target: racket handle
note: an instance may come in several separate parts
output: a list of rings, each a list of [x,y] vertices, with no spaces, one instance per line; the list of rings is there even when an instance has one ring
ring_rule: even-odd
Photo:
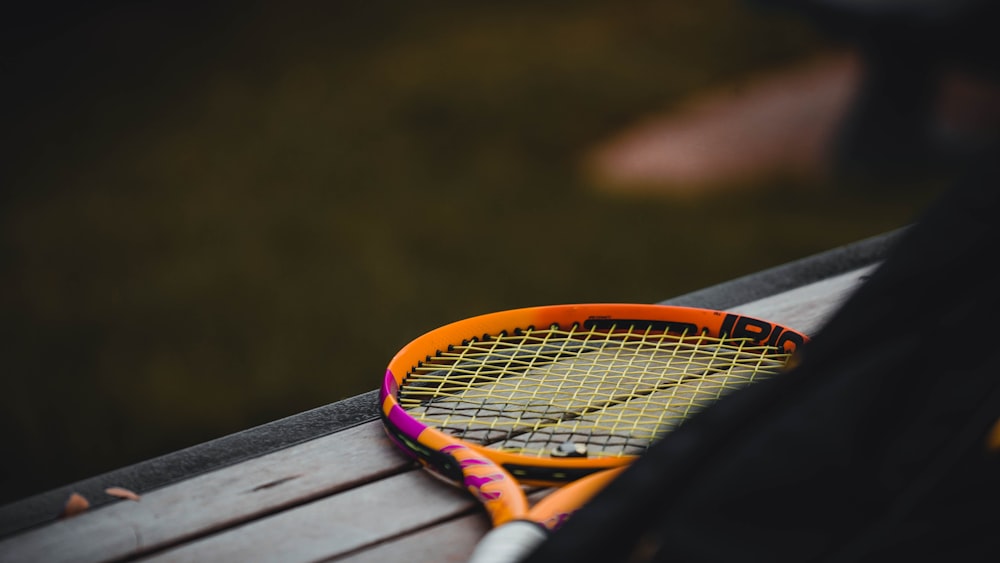
[[[484,536],[475,549],[468,563],[515,563],[521,561],[548,537],[548,531],[539,524],[525,520],[514,520],[493,529]]]

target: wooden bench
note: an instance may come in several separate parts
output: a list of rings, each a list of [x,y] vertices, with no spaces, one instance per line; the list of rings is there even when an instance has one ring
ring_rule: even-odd
[[[485,512],[463,491],[446,485],[419,469],[387,440],[378,421],[375,391],[32,497],[0,508],[0,561],[307,561],[331,560],[356,562],[409,561],[464,561],[489,526]],[[662,303],[725,309],[771,319],[812,334],[878,263],[900,233],[895,231],[669,300]],[[92,501],[91,509],[71,518],[58,517],[71,492],[79,492]],[[107,495],[103,490],[114,485],[139,492],[141,500],[124,500]]]

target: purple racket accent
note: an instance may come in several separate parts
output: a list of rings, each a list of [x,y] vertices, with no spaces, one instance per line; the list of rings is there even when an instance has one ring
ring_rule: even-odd
[[[381,392],[381,400],[391,396],[393,397],[397,395],[399,387],[391,371],[387,369],[386,376],[383,381]]]
[[[503,493],[496,491],[492,491],[488,492],[483,489],[484,486],[499,480],[504,479],[502,475],[496,474],[482,477],[471,475],[466,476],[464,482],[471,492],[483,502],[499,499]]]
[[[493,465],[493,464],[482,459],[476,458],[466,458],[461,461],[461,467],[476,465]],[[447,448],[441,451],[449,452],[451,450]]]
[[[402,433],[414,439],[416,439],[426,427],[426,426],[418,422],[405,413],[403,409],[397,405],[393,405],[387,415],[390,422],[396,426]]]

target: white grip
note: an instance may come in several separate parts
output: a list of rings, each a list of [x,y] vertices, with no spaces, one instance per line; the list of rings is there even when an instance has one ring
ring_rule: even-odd
[[[528,555],[534,548],[545,540],[548,535],[547,530],[538,524],[523,520],[516,520],[500,526],[487,533],[478,544],[468,563],[515,563],[520,561]]]

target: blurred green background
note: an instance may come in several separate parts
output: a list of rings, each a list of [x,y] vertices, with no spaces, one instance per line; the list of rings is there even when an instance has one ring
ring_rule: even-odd
[[[375,389],[392,354],[412,337],[448,321],[500,309],[551,303],[601,301],[655,302],[905,225],[934,190],[771,179],[737,191],[698,198],[632,197],[596,189],[581,171],[582,154],[643,115],[670,108],[698,92],[729,85],[756,72],[802,61],[832,47],[809,23],[735,0],[576,2],[478,4],[458,3],[233,3],[99,2],[58,13],[28,12],[29,24],[6,33],[2,234],[3,389],[0,406],[3,433],[2,502]]]

